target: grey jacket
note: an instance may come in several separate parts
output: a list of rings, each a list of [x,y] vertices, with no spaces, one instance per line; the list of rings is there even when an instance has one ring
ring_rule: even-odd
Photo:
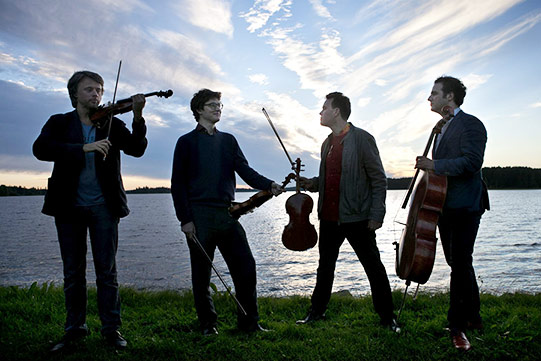
[[[385,215],[385,205],[387,180],[374,137],[364,130],[356,127],[349,123],[351,128],[342,141],[344,146],[342,158],[342,170],[340,182],[339,217],[339,223],[347,223],[368,220],[374,220],[382,223]],[[319,176],[312,179],[314,188],[319,190],[318,215],[321,217],[325,192],[325,160],[329,151],[329,146],[332,135],[331,133],[328,138],[322,143]]]

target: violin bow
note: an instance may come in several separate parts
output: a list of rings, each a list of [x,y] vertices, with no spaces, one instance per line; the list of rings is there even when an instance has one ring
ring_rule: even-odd
[[[244,316],[247,316],[247,313],[241,304],[231,291],[230,287],[228,286],[223,278],[216,268],[214,264],[201,244],[195,234],[194,234],[190,237],[186,236],[186,238],[192,241],[196,244],[198,248],[208,261],[218,277],[232,298],[233,299]]]
[[[268,114],[265,109],[266,108],[262,108],[262,111],[266,117],[271,127],[278,139],[291,165],[293,170],[295,169],[295,164],[292,160],[285,147],[283,143]]]
[[[117,74],[116,80],[115,87],[114,91],[112,104],[115,104],[117,89],[118,84],[119,82],[119,78],[122,62],[122,60],[120,60],[118,69]],[[111,128],[112,118],[113,118],[113,114],[111,111],[108,122],[108,127],[106,139],[109,139],[110,132]]]

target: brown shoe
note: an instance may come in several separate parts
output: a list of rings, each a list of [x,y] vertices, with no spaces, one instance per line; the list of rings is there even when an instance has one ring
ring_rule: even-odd
[[[471,346],[471,345],[463,331],[455,331],[451,333],[451,335],[452,341],[455,348],[459,350],[466,351],[470,350]]]

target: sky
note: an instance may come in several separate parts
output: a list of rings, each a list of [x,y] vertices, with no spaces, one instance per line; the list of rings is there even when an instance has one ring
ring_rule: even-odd
[[[319,124],[319,114],[327,93],[340,91],[350,98],[352,105],[351,123],[375,136],[386,173],[390,177],[412,177],[415,157],[423,152],[432,128],[440,117],[431,111],[427,99],[435,79],[444,74],[460,78],[468,89],[462,110],[478,117],[485,125],[488,135],[484,166],[523,166],[541,168],[541,65],[541,0],[456,0],[448,2],[437,0],[255,0],[251,1],[181,0],[146,1],[138,0],[0,0],[0,184],[45,188],[53,165],[33,158],[31,147],[50,115],[72,111],[66,87],[68,79],[75,71],[90,70],[101,74],[105,81],[104,102],[112,101],[119,61],[122,65],[116,99],[126,98],[134,94],[173,89],[174,95],[168,99],[149,97],[144,110],[149,144],[145,155],[138,159],[123,155],[123,175],[125,188],[169,186],[174,148],[178,137],[192,130],[196,124],[189,106],[193,94],[203,87],[222,92],[224,107],[218,129],[236,137],[250,165],[260,173],[281,184],[291,169],[289,162],[261,109],[267,110],[292,159],[300,158],[305,166],[302,176],[317,176],[321,145],[331,130]],[[131,126],[131,113],[118,116]]]

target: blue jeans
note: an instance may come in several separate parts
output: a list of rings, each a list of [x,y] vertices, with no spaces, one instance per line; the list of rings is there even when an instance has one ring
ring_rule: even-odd
[[[375,310],[381,318],[382,323],[387,324],[394,318],[392,296],[389,282],[385,268],[381,261],[379,250],[376,241],[376,233],[367,228],[368,221],[337,224],[339,223],[320,220],[319,258],[316,285],[311,298],[311,312],[318,314],[324,314],[330,299],[334,278],[334,273],[340,247],[347,238],[363,267],[370,283],[373,303]]]
[[[55,220],[63,263],[65,303],[67,312],[65,328],[66,333],[80,329],[86,329],[86,314],[87,298],[86,275],[87,236],[88,229],[96,274],[96,279],[99,313],[102,324],[102,333],[105,334],[116,331],[120,326],[120,303],[116,264],[116,255],[118,244],[118,227],[119,219],[113,216],[105,205],[98,205],[85,207],[77,207],[73,213],[67,216],[56,216]]]

